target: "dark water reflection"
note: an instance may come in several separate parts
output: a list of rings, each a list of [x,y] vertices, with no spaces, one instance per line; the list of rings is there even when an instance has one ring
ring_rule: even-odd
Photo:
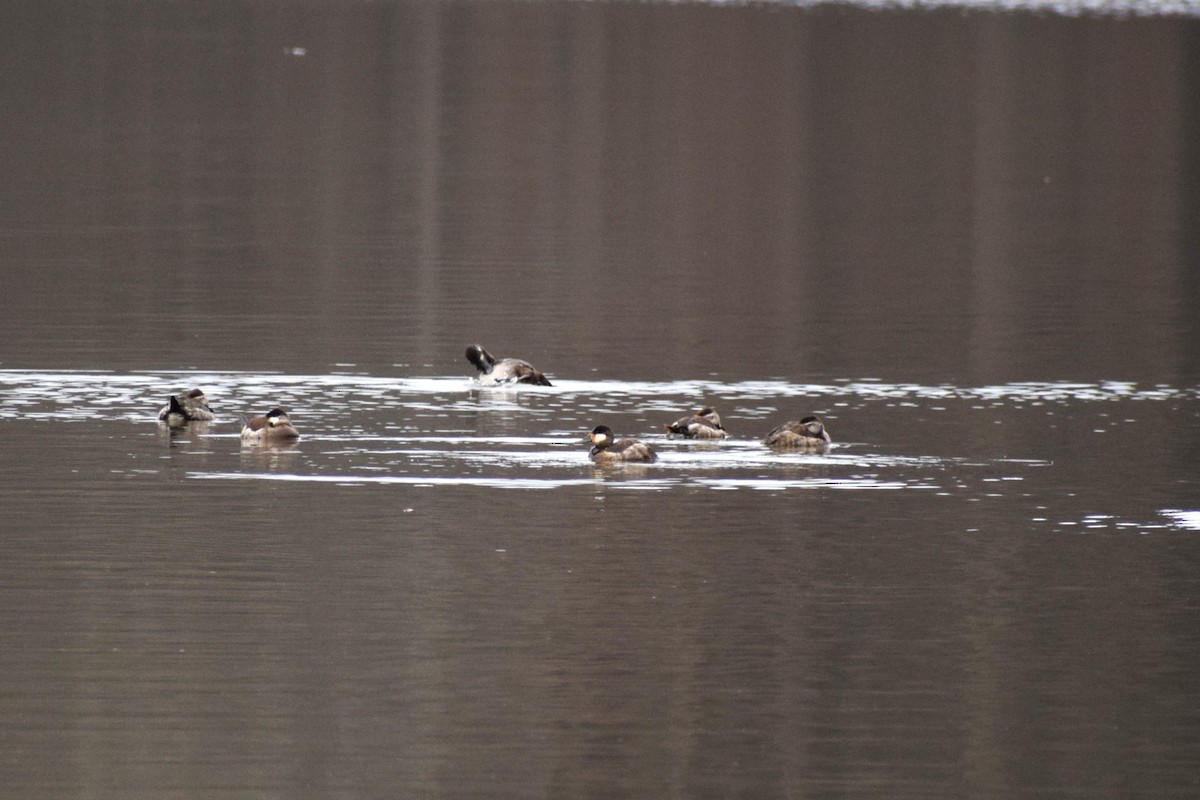
[[[21,797],[705,797],[1188,796],[1200,769],[1196,688],[1200,422],[1195,109],[1197,26],[1195,19],[590,4],[21,4],[2,30],[5,186],[0,201],[0,500],[5,527],[0,575],[0,776]],[[535,361],[556,386],[489,392],[470,382],[462,348],[473,341]],[[583,433],[599,421],[654,444],[662,458],[650,467],[598,470],[587,461]],[[820,413],[836,440],[828,455],[772,454],[757,439],[779,421]],[[242,446],[238,416],[285,406],[304,435],[292,448]],[[219,419],[175,432],[152,419],[168,392],[203,386]],[[718,406],[732,438],[712,445],[666,439],[662,425],[705,402]]]

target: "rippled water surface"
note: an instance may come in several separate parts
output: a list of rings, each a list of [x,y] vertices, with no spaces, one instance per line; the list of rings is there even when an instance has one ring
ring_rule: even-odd
[[[908,489],[968,499],[1031,497],[1030,491],[1003,492],[988,483],[1043,483],[1038,472],[1069,470],[1059,446],[1043,440],[1076,436],[1094,467],[1139,447],[1137,431],[1187,423],[1195,413],[1198,390],[1111,382],[1100,384],[1017,384],[981,387],[898,385],[869,380],[821,385],[766,381],[725,383],[718,381],[642,382],[558,379],[553,387],[488,387],[468,377],[386,378],[347,372],[319,375],[227,373],[139,373],[0,371],[0,420],[46,423],[50,441],[80,436],[94,449],[97,428],[122,451],[127,443],[140,443],[138,451],[102,461],[115,474],[240,481],[271,480],[357,485],[472,486],[522,490],[583,485],[598,489]],[[656,464],[597,467],[589,460],[585,433],[598,422],[650,443],[659,457]],[[817,410],[838,439],[828,452],[816,454],[773,451],[760,441],[770,427]],[[285,405],[303,432],[302,443],[275,448],[240,441],[243,418],[267,411],[264,405]],[[153,413],[168,392],[178,394],[202,385],[219,418],[176,429],[158,422]],[[704,404],[717,405],[730,436],[723,441],[697,441],[669,435],[664,424]],[[1107,513],[1087,515],[1087,527],[1128,526],[1144,529],[1187,523],[1188,517],[1163,510],[1164,518],[1118,519]],[[964,428],[997,428],[987,447],[959,438]],[[1031,521],[1049,522],[1047,506],[1039,505]],[[855,441],[856,428],[879,441]],[[1060,519],[1056,525],[1077,525],[1080,520]]]
[[[1200,30],[1186,3],[1108,15],[1114,4],[1039,4],[1039,10],[548,3],[19,4],[2,30],[5,179],[0,195],[0,543],[0,780],[21,798],[568,797],[1191,797],[1200,775],[1200,571],[1200,274],[1196,243]],[[462,353],[471,342],[536,363],[553,387],[481,387]],[[597,468],[584,435],[599,423],[652,445],[657,463]],[[772,452],[760,440],[774,425],[814,413],[835,440],[824,454]],[[291,447],[243,444],[240,418],[284,407],[303,436]],[[218,418],[171,430],[155,419],[168,394],[204,389]],[[712,443],[668,438],[664,425],[705,404],[719,410],[730,438]]]

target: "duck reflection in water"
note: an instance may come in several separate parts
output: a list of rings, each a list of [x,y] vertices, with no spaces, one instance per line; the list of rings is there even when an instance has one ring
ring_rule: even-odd
[[[612,430],[608,426],[601,425],[594,428],[588,435],[593,446],[589,453],[591,460],[597,464],[634,463],[654,463],[657,459],[655,452],[647,445],[634,439],[624,438],[617,440]]]
[[[160,436],[169,448],[195,449],[202,448],[210,448],[214,442],[207,435],[213,423],[203,421],[197,421],[184,424],[166,424],[158,426]]]
[[[481,346],[476,344],[468,347],[465,352],[466,357],[478,370],[478,380],[482,383],[491,385],[520,383],[547,386],[553,386],[544,374],[534,368],[529,362],[514,358],[497,359]]]
[[[243,443],[283,444],[292,444],[300,438],[299,432],[292,424],[287,414],[279,408],[275,408],[265,414],[247,419],[243,418],[243,426],[241,437]]]
[[[832,440],[820,419],[815,416],[807,416],[798,421],[789,421],[771,430],[762,441],[769,447],[779,450],[791,450],[805,452],[823,452],[827,450]]]
[[[215,416],[210,407],[203,391],[197,387],[180,396],[170,395],[168,404],[158,412],[158,419],[169,426],[178,427],[194,421],[201,422],[206,422],[214,420]]]
[[[674,422],[665,426],[669,436],[679,435],[687,439],[725,439],[727,434],[716,411],[711,407],[705,406],[689,416],[682,417]]]

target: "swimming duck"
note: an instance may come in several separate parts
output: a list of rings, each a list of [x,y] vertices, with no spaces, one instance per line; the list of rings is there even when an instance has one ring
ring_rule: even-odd
[[[466,349],[465,356],[479,371],[479,380],[484,383],[491,384],[521,383],[548,386],[552,386],[549,380],[529,363],[521,359],[509,358],[497,359],[479,345],[471,345]]]
[[[690,416],[685,417],[665,426],[669,436],[678,434],[688,439],[724,439],[727,434],[716,411],[712,408],[707,406],[700,409]]]
[[[279,408],[275,408],[263,415],[245,419],[241,437],[244,442],[290,442],[300,438],[300,434],[292,424],[286,413]]]
[[[191,421],[213,421],[215,417],[202,390],[195,388],[178,398],[174,395],[170,396],[168,404],[161,409],[157,418],[171,426],[179,426]]]
[[[780,449],[802,450],[808,452],[818,452],[827,449],[832,440],[820,419],[815,416],[808,416],[798,421],[789,421],[769,432],[763,441],[767,446]]]
[[[616,441],[612,430],[608,426],[601,425],[594,428],[588,436],[593,445],[589,454],[591,459],[598,464],[622,462],[639,462],[648,463],[656,461],[657,455],[648,445],[636,440],[625,438]]]

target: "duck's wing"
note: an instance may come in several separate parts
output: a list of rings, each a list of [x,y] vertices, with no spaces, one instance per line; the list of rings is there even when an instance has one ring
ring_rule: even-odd
[[[497,377],[498,382],[521,383],[534,385],[553,386],[548,379],[528,362],[521,359],[506,358],[497,363],[494,372],[501,374],[505,377]]]

